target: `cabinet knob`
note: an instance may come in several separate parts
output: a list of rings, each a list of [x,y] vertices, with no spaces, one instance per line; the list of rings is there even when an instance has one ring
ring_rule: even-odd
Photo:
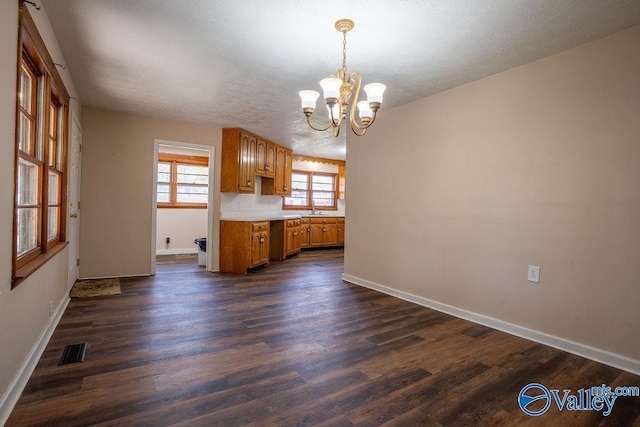
[[[283,185],[283,190],[286,191],[287,191],[288,186],[287,188],[286,184],[284,187]]]
[[[247,186],[249,187],[253,186],[252,185],[251,181],[247,181]]]
[[[328,230],[325,228],[323,228],[322,231],[325,232]]]
[[[339,226],[337,230],[340,231],[341,231],[341,228]]]
[[[293,236],[297,236],[298,234],[299,233],[295,232],[294,231]]]
[[[265,166],[264,167],[265,171],[269,171],[269,165],[265,164]]]

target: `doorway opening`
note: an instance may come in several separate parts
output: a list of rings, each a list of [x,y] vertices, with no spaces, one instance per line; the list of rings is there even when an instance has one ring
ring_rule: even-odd
[[[190,143],[156,140],[154,150],[154,164],[151,272],[154,274],[166,268],[157,266],[177,266],[189,270],[210,270],[211,251],[206,251],[206,242],[211,242],[212,218],[214,147]]]

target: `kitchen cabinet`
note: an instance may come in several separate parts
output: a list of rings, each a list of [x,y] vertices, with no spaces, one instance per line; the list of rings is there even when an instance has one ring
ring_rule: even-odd
[[[239,128],[223,128],[222,152],[221,192],[255,193],[255,186],[256,154],[258,138],[254,135]]]
[[[301,221],[300,230],[300,242],[301,248],[304,248],[309,247],[310,227],[310,222],[309,218],[304,218],[304,217],[299,221]]]
[[[345,218],[338,218],[337,223],[337,245],[339,245],[343,246],[345,242]]]
[[[338,246],[338,218],[334,217],[326,218],[314,218],[310,218],[310,224],[309,247]]]
[[[268,178],[275,178],[276,172],[276,146],[277,145],[258,137],[256,145],[256,150],[255,173],[256,175]]]
[[[235,221],[224,220],[220,222],[220,270],[226,272],[246,273],[248,269],[263,265],[268,265],[269,261],[270,235],[270,227],[268,221]]]
[[[270,253],[270,258],[273,260],[282,260],[292,255],[298,254],[301,249],[301,219],[284,219],[286,220],[271,221],[270,238],[271,238]]]
[[[261,194],[264,195],[270,195],[291,196],[291,180],[293,156],[292,150],[276,145],[275,148],[275,166],[276,170],[274,179],[263,179]]]

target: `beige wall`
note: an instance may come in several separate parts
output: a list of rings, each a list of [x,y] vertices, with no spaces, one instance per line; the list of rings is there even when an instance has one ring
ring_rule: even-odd
[[[80,277],[107,277],[151,274],[151,257],[156,255],[151,250],[154,143],[156,139],[213,146],[215,150],[213,213],[220,212],[220,156],[222,132],[220,127],[147,117],[86,107],[83,111],[83,134],[80,245]],[[219,224],[217,220],[213,223],[213,270],[218,269]]]
[[[197,252],[198,246],[194,243],[194,239],[198,238],[207,237],[207,209],[185,209],[162,208],[157,209],[156,226],[156,248],[157,254]],[[170,237],[170,244],[166,244],[166,237]]]
[[[17,390],[11,386],[25,378],[19,377],[23,367],[27,365],[29,356],[49,328],[53,326],[54,318],[49,316],[49,303],[52,302],[56,311],[64,308],[67,298],[67,265],[68,249],[63,250],[15,289],[11,290],[12,231],[13,223],[15,132],[17,60],[18,1],[2,1],[0,5],[0,94],[0,179],[0,425],[16,395],[9,393]],[[53,34],[45,10],[37,11],[28,7],[54,61],[66,63]],[[70,95],[78,97],[68,70],[58,69]],[[79,103],[71,101],[70,110],[80,118]]]
[[[640,361],[640,97],[640,26],[561,53],[382,113],[365,138],[348,137],[347,157],[349,167],[345,274],[369,282],[635,360]],[[535,285],[526,281],[528,264],[541,266],[541,282]],[[380,209],[380,199],[386,200],[385,209]]]

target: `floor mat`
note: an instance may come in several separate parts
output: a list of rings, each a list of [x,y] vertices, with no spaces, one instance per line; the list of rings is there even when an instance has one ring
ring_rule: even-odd
[[[101,279],[79,280],[75,283],[70,293],[70,298],[82,298],[102,296],[115,295],[121,294],[120,282],[118,278],[113,279]]]

